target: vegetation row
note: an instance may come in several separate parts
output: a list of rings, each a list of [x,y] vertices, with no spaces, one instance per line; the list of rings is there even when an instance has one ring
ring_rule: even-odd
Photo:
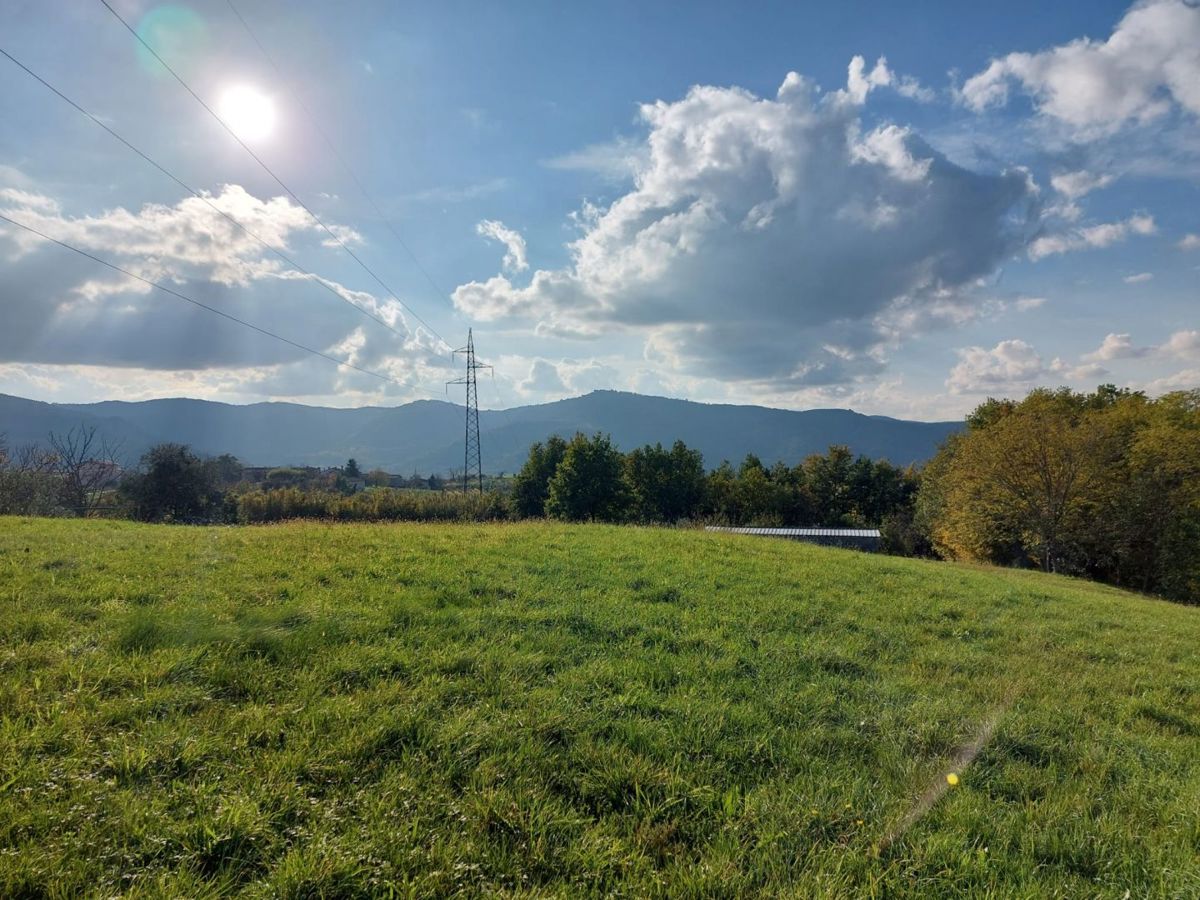
[[[90,451],[94,434],[53,437],[48,452],[29,448],[0,458],[0,514],[105,513],[158,522],[253,524],[308,517],[346,521],[488,521],[545,517],[571,521],[660,524],[708,522],[733,525],[879,527],[885,551],[899,555],[973,560],[1073,574],[1194,603],[1200,598],[1200,392],[1178,392],[1153,401],[1142,394],[1105,386],[1092,393],[1036,390],[1021,401],[989,400],[968,416],[965,429],[947,440],[933,460],[920,469],[869,459],[837,446],[792,465],[782,461],[768,466],[755,456],[707,470],[701,454],[677,440],[669,449],[657,444],[622,453],[604,434],[551,437],[534,445],[515,479],[489,479],[490,489],[479,493],[372,486],[386,482],[384,472],[362,477],[354,460],[314,485],[281,486],[297,480],[298,470],[277,470],[255,487],[243,483],[241,465],[230,456],[201,460],[181,445],[157,445],[114,488]],[[432,484],[414,475],[413,484]]]

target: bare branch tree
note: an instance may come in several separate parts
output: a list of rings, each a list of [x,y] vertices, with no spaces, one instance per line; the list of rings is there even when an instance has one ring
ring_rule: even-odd
[[[80,516],[90,516],[101,505],[105,492],[114,485],[122,469],[117,461],[119,446],[110,445],[102,435],[98,439],[95,426],[80,425],[63,434],[51,432],[49,436],[53,470],[60,479],[60,494],[63,506]]]

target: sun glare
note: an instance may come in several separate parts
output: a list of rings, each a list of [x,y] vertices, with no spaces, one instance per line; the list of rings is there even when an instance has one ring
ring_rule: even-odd
[[[237,85],[226,89],[220,99],[218,109],[219,115],[238,137],[245,141],[255,142],[263,140],[270,136],[274,129],[276,118],[275,106],[271,98],[251,86]]]

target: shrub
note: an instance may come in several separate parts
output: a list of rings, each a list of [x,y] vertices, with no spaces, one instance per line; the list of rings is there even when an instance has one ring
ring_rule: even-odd
[[[237,498],[237,521],[248,524],[309,518],[330,519],[341,521],[495,521],[509,518],[509,508],[503,497],[495,492],[473,493],[418,491],[380,487],[373,487],[349,496],[327,491],[305,491],[295,488],[252,491]]]

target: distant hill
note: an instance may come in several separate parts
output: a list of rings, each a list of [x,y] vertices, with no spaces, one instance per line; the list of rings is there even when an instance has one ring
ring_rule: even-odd
[[[353,455],[365,469],[379,467],[395,473],[440,472],[463,464],[463,408],[443,401],[418,401],[401,406],[340,409],[281,403],[238,405],[187,399],[81,404],[51,404],[0,394],[0,429],[11,446],[44,441],[49,431],[63,431],[82,423],[95,426],[108,440],[122,442],[124,456],[131,461],[156,442],[184,442],[201,454],[233,453],[247,465],[338,465]],[[929,459],[941,441],[962,426],[957,422],[915,422],[836,409],[793,411],[750,406],[708,404],[612,391],[597,391],[584,396],[551,403],[480,413],[485,469],[491,473],[516,471],[533,443],[555,433],[568,437],[577,431],[609,433],[621,449],[680,439],[703,453],[707,466],[714,467],[726,458],[735,463],[752,452],[769,464],[780,459],[791,463],[834,444],[847,444],[854,452],[904,465]]]

